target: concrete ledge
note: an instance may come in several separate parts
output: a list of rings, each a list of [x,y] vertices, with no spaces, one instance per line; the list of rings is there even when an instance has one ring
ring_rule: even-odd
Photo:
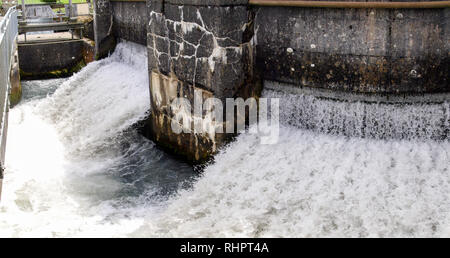
[[[94,44],[88,40],[74,40],[70,41],[64,41],[45,43],[19,44],[19,50],[20,70],[22,79],[34,79],[53,78],[70,76],[82,68],[87,63],[93,61],[94,54]]]
[[[328,89],[324,89],[307,87],[300,87],[295,85],[272,81],[264,81],[264,89],[278,91],[293,94],[304,95],[308,95],[320,98],[333,100],[337,101],[354,102],[380,103],[393,104],[438,104],[446,102],[450,99],[450,93],[436,93],[414,94],[383,94],[375,93],[369,94],[365,93],[345,92],[341,92]]]
[[[257,66],[266,80],[272,80],[302,86],[329,89],[335,91],[388,94],[433,93],[450,92],[449,80],[450,76],[450,58],[448,50],[450,46],[448,39],[449,28],[447,24],[449,9],[345,9],[266,7],[257,7],[255,21],[257,48]]]

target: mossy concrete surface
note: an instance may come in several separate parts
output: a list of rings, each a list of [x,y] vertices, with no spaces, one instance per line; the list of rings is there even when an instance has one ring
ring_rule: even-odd
[[[164,149],[179,156],[194,164],[201,164],[210,160],[236,133],[230,132],[224,133],[229,125],[237,126],[244,125],[247,115],[238,114],[235,110],[227,110],[223,107],[224,114],[234,114],[234,119],[212,119],[215,108],[209,107],[203,110],[202,114],[196,114],[187,108],[177,108],[172,105],[174,100],[182,95],[191,104],[197,100],[203,103],[214,98],[225,104],[227,99],[241,98],[246,100],[252,98],[258,99],[261,91],[260,75],[256,69],[255,48],[253,38],[255,31],[253,24],[255,13],[240,2],[229,0],[217,1],[183,1],[175,2],[155,1],[150,4],[147,40],[151,106],[150,122],[148,127],[150,138]],[[136,26],[141,23],[128,19],[121,19],[128,13],[133,13],[128,8],[133,8],[132,4],[114,5],[122,14],[114,13],[116,21],[121,21],[115,31],[121,32],[122,37],[131,35],[125,33],[126,29]],[[182,122],[183,132],[174,132],[172,125],[179,124],[178,117],[185,118],[189,121],[197,121],[192,124]],[[257,107],[256,103],[247,107],[253,109]],[[196,130],[201,127],[205,130]]]
[[[257,7],[255,22],[257,43],[257,66],[264,79],[289,84],[299,88],[306,87],[331,90],[337,92],[346,92],[389,95],[439,93],[450,92],[449,81],[450,71],[448,9],[348,9]]]
[[[69,77],[75,73],[81,70],[86,64],[83,59],[81,61],[74,65],[70,67],[51,71],[45,72],[32,72],[32,73],[24,71],[25,70],[20,70],[20,76],[24,79],[34,80],[35,79],[45,79],[60,78]]]
[[[22,79],[42,79],[68,77],[79,71],[88,63],[94,61],[94,50],[95,44],[90,39],[83,39],[79,40],[42,43],[24,44],[19,44],[19,59],[21,60],[20,71],[20,75]]]

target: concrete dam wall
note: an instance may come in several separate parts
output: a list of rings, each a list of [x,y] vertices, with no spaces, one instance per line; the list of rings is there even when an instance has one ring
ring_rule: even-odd
[[[448,92],[450,35],[448,25],[449,9],[349,9],[249,6],[247,1],[162,1],[134,2],[112,2],[113,30],[116,37],[142,44],[147,43],[146,26],[150,21],[149,14],[160,4],[165,16],[181,16],[172,10],[174,6],[186,8],[197,6],[196,10],[201,10],[202,6],[212,10],[220,6],[234,12],[239,5],[248,12],[249,18],[240,18],[251,23],[255,39],[257,67],[265,79],[297,85],[355,92],[374,93],[407,93]],[[220,16],[213,19],[231,22],[231,17]],[[187,18],[186,23],[195,23],[201,26],[201,21]]]
[[[203,102],[212,97],[221,99],[241,97],[245,99],[260,96],[261,82],[256,70],[255,48],[253,47],[254,29],[253,25],[254,13],[245,1],[202,1],[190,0],[184,1],[170,0],[166,1],[129,2],[125,1],[98,1],[96,5],[97,48],[102,52],[109,47],[104,47],[101,42],[106,41],[112,36],[116,39],[122,39],[146,45],[148,49],[148,63],[152,106],[148,134],[156,142],[168,150],[195,162],[205,161],[232,136],[224,133],[197,133],[191,128],[180,134],[173,133],[171,127],[174,116],[179,115],[181,111],[174,111],[170,103],[179,96],[187,98],[192,104],[197,97]],[[213,111],[208,109],[202,117],[196,117],[189,112],[183,113],[192,121],[202,119]],[[225,127],[227,122],[213,123],[209,125],[204,124],[200,127]],[[110,15],[109,19],[104,16]]]
[[[113,19],[113,32],[116,37],[144,45],[148,44],[147,43],[147,27],[149,20],[149,13],[147,8],[147,4],[145,1],[139,2],[124,2],[112,1]]]
[[[445,9],[391,10],[393,14],[382,16],[390,2],[377,2],[386,8],[329,8],[262,6],[255,3],[269,4],[268,0],[230,1],[159,1],[133,2],[96,1],[95,34],[88,37],[98,41],[90,46],[90,56],[101,60],[91,62],[69,78],[46,80],[22,80],[23,96],[20,104],[8,110],[7,87],[0,94],[5,103],[5,133],[0,137],[7,152],[0,151],[0,157],[5,154],[3,198],[0,202],[0,236],[11,237],[356,237],[442,237],[450,234],[450,170],[450,100],[447,83],[448,77],[447,14]],[[29,34],[27,46],[33,49],[19,64],[15,51],[15,37],[9,37],[8,57],[0,81],[10,84],[12,97],[15,77],[20,91],[20,80],[15,68],[33,69],[32,62],[42,59],[55,70],[81,57],[80,39],[71,39],[42,43],[34,39],[53,37],[59,33]],[[420,23],[420,17],[404,23],[405,32],[394,33],[394,23],[416,12],[443,18]],[[269,125],[251,119],[254,106],[270,113]],[[221,133],[211,129],[246,126],[242,133]],[[183,157],[202,166],[194,166],[163,151],[157,145]],[[176,104],[180,98],[194,103],[194,108]],[[392,51],[398,48],[401,37],[403,54],[393,57]],[[261,140],[273,132],[277,141],[266,143]],[[414,67],[406,65],[398,66],[397,58],[409,60]],[[223,113],[225,121],[212,116],[218,108]],[[183,129],[179,134],[172,126],[180,121]],[[249,105],[240,113],[237,100]],[[209,100],[218,100],[221,104],[210,106]],[[139,15],[144,5],[147,17]],[[203,162],[214,154],[214,162]],[[198,113],[196,102],[204,103]],[[366,5],[371,2],[346,2]],[[58,64],[58,58],[63,58],[66,62]],[[231,99],[233,113],[228,112]],[[376,18],[372,26],[372,10]],[[315,5],[330,2],[314,1]],[[145,139],[143,132],[154,140]]]
[[[189,111],[173,108],[172,101],[179,97],[184,97],[192,103],[196,100],[205,101],[212,96],[221,100],[241,98],[260,97],[264,81],[273,81],[278,83],[270,83],[270,89],[284,91],[295,89],[313,95],[326,92],[327,97],[363,101],[379,101],[375,95],[402,102],[405,95],[413,95],[414,101],[420,102],[447,101],[450,90],[449,81],[449,63],[450,35],[448,26],[449,8],[328,8],[264,6],[255,1],[241,0],[152,0],[142,1],[96,0],[94,6],[95,58],[102,58],[111,53],[117,41],[121,39],[148,46],[148,71],[150,86],[151,112],[147,134],[159,145],[194,162],[204,162],[234,135],[215,132],[214,128],[224,128],[230,123],[237,127],[245,123],[246,113],[229,121],[203,123],[213,110],[205,110],[199,117]],[[200,120],[199,127],[207,127],[212,130],[198,132],[191,128],[179,134],[172,133],[171,125],[176,117],[181,115],[193,123]]]
[[[450,36],[448,22],[450,9],[338,9],[271,7],[256,8],[255,26],[257,31],[257,63],[265,79],[303,86],[353,92],[372,93],[416,93],[449,92],[449,62]]]
[[[20,66],[21,74],[23,79],[36,79],[51,78],[71,76],[75,72],[79,71],[84,65],[94,60],[94,50],[89,40],[81,40],[52,42],[33,43],[31,44],[23,43],[19,45],[19,56],[23,60]]]

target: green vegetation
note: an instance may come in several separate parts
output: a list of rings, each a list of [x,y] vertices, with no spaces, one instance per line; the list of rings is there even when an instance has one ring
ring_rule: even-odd
[[[16,87],[12,87],[10,93],[9,97],[10,99],[10,106],[12,107],[16,105],[20,102],[22,95],[22,91],[21,82],[19,81],[17,86]]]

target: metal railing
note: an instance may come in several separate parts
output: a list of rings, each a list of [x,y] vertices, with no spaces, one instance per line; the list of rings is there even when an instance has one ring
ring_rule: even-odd
[[[69,20],[75,16],[74,13],[74,9],[76,4],[72,4],[72,0],[69,0],[69,4],[55,3],[46,3],[44,2],[36,4],[27,4],[26,5],[25,0],[20,0],[20,5],[18,5],[18,9],[20,9],[22,14],[21,18],[23,19],[21,20],[26,20],[30,17],[27,17],[27,8],[30,7],[43,7],[47,6],[51,9],[56,8],[65,8],[65,12],[63,16],[68,17]],[[62,13],[58,13],[58,17],[62,15]]]
[[[11,84],[10,77],[12,60],[16,47],[16,41],[18,33],[18,23],[16,7],[11,7],[0,22],[0,197],[1,195],[1,182],[3,178],[6,139],[7,123],[7,113],[9,110],[9,93]]]
[[[25,0],[18,0],[22,4],[17,5],[17,9],[21,11],[19,17],[19,35],[25,35],[19,38],[19,44],[24,43],[28,43],[27,34],[29,32],[55,31],[60,32],[70,31],[72,40],[76,39],[75,35],[77,32],[80,40],[82,37],[82,32],[84,28],[84,23],[78,21],[78,17],[81,16],[92,15],[88,3],[82,3],[72,4],[72,0],[69,0],[69,4],[53,3],[25,4]],[[49,40],[49,38],[44,37],[37,41],[35,37],[32,41],[44,42]],[[64,13],[60,12],[59,8],[65,8]],[[55,14],[55,8],[59,9]],[[50,38],[50,41],[55,40]]]

